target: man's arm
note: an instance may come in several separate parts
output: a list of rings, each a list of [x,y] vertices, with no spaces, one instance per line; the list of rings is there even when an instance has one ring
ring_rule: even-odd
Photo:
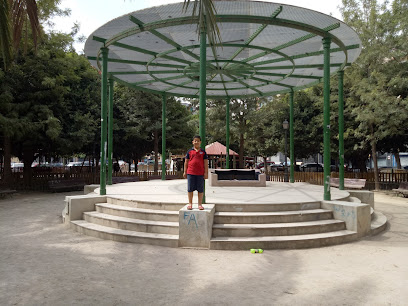
[[[188,167],[189,159],[186,158],[185,161],[184,166],[184,170],[183,177],[186,178],[187,178],[187,171]]]
[[[208,179],[208,159],[204,159],[204,170],[205,168],[204,173],[204,179]]]

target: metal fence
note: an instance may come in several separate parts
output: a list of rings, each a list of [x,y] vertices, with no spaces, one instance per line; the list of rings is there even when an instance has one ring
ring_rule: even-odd
[[[49,181],[80,179],[84,180],[86,184],[99,184],[100,176],[99,172],[92,168],[89,167],[81,169],[73,169],[68,171],[63,169],[59,171],[54,169],[48,172],[42,171],[33,171],[30,179],[24,179],[24,172],[16,172],[11,174],[11,185],[13,189],[24,190],[45,191],[49,190]],[[152,171],[122,172],[113,173],[112,178],[113,183],[118,183],[136,181],[141,181],[157,179],[161,179],[161,170],[156,172]],[[408,182],[408,171],[390,171],[388,172],[380,172],[378,176],[381,189],[388,190],[398,187],[400,182]],[[323,185],[323,172],[295,172],[294,175],[295,182],[305,182],[317,185]],[[365,189],[371,190],[375,189],[375,176],[374,172],[345,172],[345,178],[366,179],[366,185]],[[276,182],[284,182],[284,172],[271,171],[266,173],[268,180]],[[183,171],[166,171],[166,179],[181,179],[183,176]],[[331,177],[335,178],[339,177],[339,172],[332,172]],[[3,182],[3,173],[0,173],[0,187]]]
[[[45,191],[49,191],[49,182],[59,180],[59,181],[68,180],[81,179],[87,184],[99,184],[100,180],[100,173],[95,171],[87,171],[93,169],[84,169],[81,171],[75,169],[71,171],[63,171],[65,170],[46,172],[42,171],[40,172],[34,171],[29,179],[24,178],[24,172],[18,172],[12,173],[9,179],[10,185],[13,189],[20,190]],[[118,172],[112,174],[112,183],[118,183],[136,181],[143,181],[157,179],[161,179],[161,171],[153,172],[155,171],[140,171],[136,172]],[[179,171],[166,171],[166,179],[175,179],[182,178],[183,173]],[[0,175],[0,186],[3,185],[4,178],[2,172]]]
[[[391,171],[389,172],[380,172],[378,175],[380,185],[380,189],[389,190],[394,188],[398,188],[400,182],[408,182],[408,172]],[[305,182],[318,185],[323,185],[323,172],[294,172],[294,178],[295,182]],[[365,189],[371,190],[375,189],[375,172],[346,172],[344,175],[345,178],[366,179],[366,185]],[[266,174],[270,181],[279,182],[284,182],[285,174],[282,172],[275,172],[267,172]],[[340,177],[338,172],[332,172],[330,177],[336,178]]]

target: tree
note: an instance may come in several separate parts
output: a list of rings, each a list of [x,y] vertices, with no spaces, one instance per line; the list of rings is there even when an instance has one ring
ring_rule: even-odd
[[[155,169],[156,173],[158,169],[158,155],[161,141],[162,123],[162,99],[160,96],[126,87],[117,84],[115,88],[114,107],[114,154],[118,154],[122,156],[130,157],[135,160],[141,159],[146,153],[155,152]],[[188,110],[183,106],[174,98],[172,97],[167,100],[166,146],[167,150],[184,151],[192,136],[194,131],[192,127],[187,124],[191,116]],[[126,146],[122,145],[126,142]]]
[[[231,99],[230,104],[230,134],[231,148],[237,147],[239,151],[239,166],[243,168],[245,166],[244,161],[245,153],[247,152],[246,147],[246,139],[248,139],[248,131],[250,130],[251,124],[255,121],[251,121],[251,117],[259,107],[262,101],[257,98],[246,98],[244,99]],[[225,121],[226,111],[225,100],[207,100],[207,116],[208,138],[213,141],[219,141],[223,142],[226,138]]]
[[[257,156],[262,156],[266,166],[266,160],[267,156],[271,156],[277,154],[282,147],[283,134],[282,125],[283,120],[287,118],[288,110],[286,101],[277,96],[268,101],[264,101],[264,103],[260,108],[256,109],[250,118],[251,123],[247,135],[248,153]]]
[[[38,40],[40,38],[42,31],[38,15],[37,4],[35,0],[25,0],[21,1],[13,0],[0,0],[0,39],[1,53],[3,58],[4,68],[7,69],[13,57],[13,51],[16,52],[19,48],[24,26],[27,22],[26,17],[28,17],[31,28],[31,36],[35,46],[37,46]],[[27,34],[27,28],[26,30],[26,36]]]
[[[387,2],[381,4],[373,0],[343,0],[342,12],[345,21],[356,30],[362,40],[363,50],[360,56],[347,75],[352,85],[349,96],[346,102],[353,108],[352,113],[359,126],[355,134],[362,137],[361,148],[368,142],[371,147],[371,153],[374,160],[374,165],[376,181],[376,189],[379,189],[377,158],[376,160],[377,144],[382,140],[394,136],[404,136],[407,132],[405,127],[408,116],[407,84],[406,79],[408,67],[407,61],[406,42],[408,10],[408,4],[404,1],[394,0],[390,8]]]
[[[0,81],[3,88],[7,88],[8,105],[3,105],[9,109],[1,119],[0,124],[13,138],[14,154],[24,160],[24,176],[28,184],[31,177],[31,164],[36,156],[52,156],[71,155],[75,153],[83,152],[84,148],[95,140],[94,136],[98,128],[99,80],[98,73],[92,68],[85,58],[74,53],[67,53],[66,49],[72,38],[65,34],[50,34],[45,36],[36,53],[31,52],[24,56],[19,57]]]

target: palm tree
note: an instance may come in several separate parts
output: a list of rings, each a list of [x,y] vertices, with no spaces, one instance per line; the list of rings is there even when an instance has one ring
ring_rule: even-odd
[[[199,19],[197,27],[197,31],[199,34],[202,30],[206,30],[208,38],[210,44],[214,50],[214,45],[221,42],[221,37],[219,29],[216,20],[215,16],[216,12],[213,0],[194,0],[193,13],[193,17],[197,15],[197,10]],[[186,11],[189,5],[192,0],[184,0],[183,9]]]
[[[37,46],[38,39],[41,34],[41,27],[39,21],[36,0],[0,0],[0,52],[4,65],[4,70],[8,70],[13,58],[13,53],[17,51],[19,47],[22,35],[23,26],[28,24],[27,17],[29,19],[32,31],[32,35],[34,46]],[[11,145],[10,136],[4,128],[3,131],[4,168],[4,179],[3,181],[6,185],[11,183]]]
[[[28,23],[27,19],[28,17],[30,23],[34,45],[37,46],[38,40],[41,34],[41,28],[39,20],[36,0],[0,0],[0,47],[5,69],[7,68],[12,60],[13,55],[13,51],[17,51],[19,47],[22,35],[22,28]]]

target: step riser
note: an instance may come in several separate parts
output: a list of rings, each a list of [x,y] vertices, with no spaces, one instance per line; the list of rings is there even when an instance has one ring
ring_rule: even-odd
[[[324,212],[326,213],[306,214],[288,215],[266,216],[219,216],[215,215],[214,219],[214,223],[219,224],[257,224],[280,223],[301,222],[312,221],[333,219],[332,212]]]
[[[282,236],[297,235],[312,234],[343,230],[346,230],[345,223],[336,223],[334,224],[329,224],[309,226],[289,227],[261,229],[257,228],[251,229],[241,229],[237,228],[231,229],[225,229],[213,228],[212,237],[251,237],[274,236]]]
[[[109,220],[92,216],[85,214],[83,219],[88,222],[101,225],[119,229],[126,230],[141,232],[154,233],[167,234],[178,235],[179,233],[178,227],[162,226],[155,225],[137,224],[119,221],[113,220]]]
[[[119,242],[135,243],[144,244],[155,245],[169,247],[178,248],[178,240],[155,239],[142,237],[137,237],[122,235],[118,235],[107,233],[102,232],[91,229],[85,228],[71,223],[71,228],[80,233],[100,239],[111,240]]]
[[[311,203],[304,203],[282,204],[216,204],[216,212],[270,212],[289,211],[293,211],[313,209],[321,209],[321,206],[320,202],[315,202]]]
[[[135,201],[130,201],[119,199],[111,198],[107,198],[107,203],[116,205],[121,206],[137,208],[149,209],[162,210],[177,211],[179,210],[187,204],[173,203],[150,203]]]
[[[325,246],[336,245],[353,241],[358,239],[356,234],[337,237],[331,237],[314,239],[306,240],[284,241],[261,241],[263,242],[255,241],[247,241],[239,242],[233,241],[229,242],[225,241],[210,241],[210,249],[217,250],[249,250],[253,248],[259,248],[267,250],[280,249],[297,249],[310,248],[321,247]]]
[[[147,213],[137,212],[127,211],[119,209],[115,209],[97,206],[96,207],[96,211],[107,214],[124,217],[138,219],[155,221],[159,221],[178,222],[179,220],[179,216],[177,215],[167,215],[156,213]]]

